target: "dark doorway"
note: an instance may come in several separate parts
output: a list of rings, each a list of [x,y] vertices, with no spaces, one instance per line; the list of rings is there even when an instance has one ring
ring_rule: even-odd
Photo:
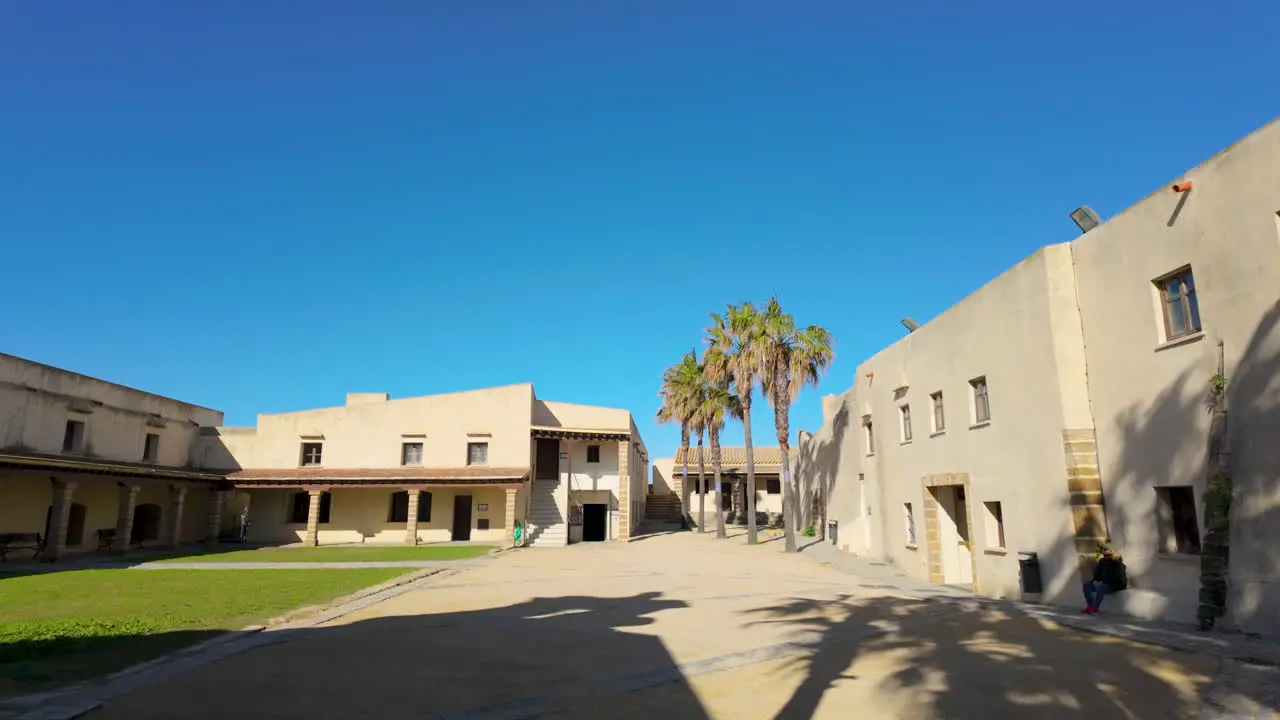
[[[559,480],[559,459],[560,445],[558,440],[550,439],[536,439],[536,454],[535,461],[536,471],[535,480]]]
[[[454,508],[451,540],[456,541],[469,541],[471,534],[472,504],[472,495],[456,495],[454,501]]]
[[[607,538],[608,512],[608,504],[583,504],[583,542],[604,542]]]
[[[161,507],[156,504],[148,503],[135,506],[134,521],[130,539],[132,543],[138,544],[149,541],[154,541],[160,539],[161,519]]]

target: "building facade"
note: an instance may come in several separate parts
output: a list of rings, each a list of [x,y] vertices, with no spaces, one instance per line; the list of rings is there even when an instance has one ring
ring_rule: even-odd
[[[1109,537],[1124,554],[1132,588],[1106,601],[1109,608],[1141,617],[1192,620],[1198,603],[1210,415],[1204,406],[1212,383],[1227,382],[1231,473],[1236,487],[1232,515],[1228,623],[1245,630],[1275,634],[1280,625],[1280,458],[1270,447],[1280,428],[1280,305],[1280,123],[1273,122],[1078,239],[1042,249],[926,324],[861,364],[849,392],[824,399],[824,426],[801,440],[796,474],[802,487],[831,491],[831,516],[839,521],[839,547],[892,562],[918,577],[1004,597],[1022,597],[1019,558],[1035,552],[1043,575],[1042,601],[1076,605],[1098,541]],[[1227,377],[1215,378],[1220,344]]]
[[[149,546],[171,546],[215,538],[225,529],[220,511],[226,488],[222,476],[194,468],[192,453],[201,429],[221,425],[223,413],[0,353],[0,537],[0,545],[15,547],[13,557],[35,553],[37,535],[45,558],[56,560],[70,553]]]
[[[205,470],[222,474],[235,487],[234,512],[245,519],[245,536],[250,543],[423,543],[461,541],[514,543],[516,523],[525,527],[530,545],[563,545],[570,541],[627,540],[643,515],[648,470],[647,453],[629,411],[538,400],[530,383],[398,400],[381,393],[350,393],[344,406],[258,416],[255,428],[206,428],[197,442],[197,464]]]
[[[653,489],[655,494],[671,493],[684,502],[696,526],[698,519],[699,495],[698,476],[699,446],[691,446],[688,450],[688,479],[684,478],[685,449],[678,449],[674,457],[654,460]],[[756,508],[758,521],[771,522],[780,520],[782,511],[781,478],[781,452],[778,446],[753,447],[756,483]],[[746,454],[744,446],[721,446],[721,503],[729,522],[745,522],[746,496]],[[710,449],[704,445],[700,450],[704,465],[706,504],[709,525],[713,524],[716,492]]]

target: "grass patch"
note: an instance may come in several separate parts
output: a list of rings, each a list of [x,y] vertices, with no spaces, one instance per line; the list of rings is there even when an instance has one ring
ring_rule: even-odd
[[[155,571],[127,570],[83,570],[0,577],[0,698],[94,678],[303,606],[326,602],[409,572],[403,568],[329,570],[177,570]]]
[[[498,549],[492,546],[462,545],[444,545],[440,546],[290,547],[241,550],[183,557],[169,557],[159,562],[222,563],[263,562],[278,563],[311,562],[445,561],[474,558],[488,554]]]

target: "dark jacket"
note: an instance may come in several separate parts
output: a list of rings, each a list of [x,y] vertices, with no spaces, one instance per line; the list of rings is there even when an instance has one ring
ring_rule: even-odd
[[[1106,585],[1109,591],[1113,592],[1124,590],[1127,586],[1127,575],[1123,560],[1103,556],[1096,565],[1093,575],[1093,580],[1098,581]]]

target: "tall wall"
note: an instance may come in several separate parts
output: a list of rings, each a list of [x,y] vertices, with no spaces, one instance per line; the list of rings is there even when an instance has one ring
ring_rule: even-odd
[[[1280,123],[1274,122],[1178,179],[1194,183],[1189,193],[1175,193],[1167,186],[1073,242],[1094,409],[1098,422],[1098,449],[1113,535],[1146,598],[1147,612],[1188,619],[1194,616],[1198,589],[1199,557],[1161,553],[1156,530],[1157,486],[1193,486],[1201,525],[1209,415],[1203,406],[1216,365],[1217,342],[1224,342],[1236,497],[1233,515],[1230,619],[1247,630],[1280,634],[1280,504],[1280,459],[1274,448],[1280,432],[1280,311],[1276,304],[1280,278]],[[1168,344],[1153,280],[1189,264],[1193,273],[1203,333]]]

